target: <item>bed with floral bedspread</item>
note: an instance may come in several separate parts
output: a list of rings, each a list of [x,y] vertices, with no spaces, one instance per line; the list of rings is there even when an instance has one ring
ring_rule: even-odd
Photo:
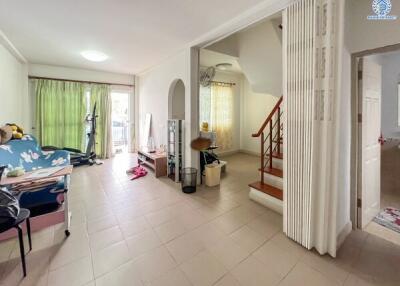
[[[35,138],[31,135],[25,135],[20,139],[10,140],[7,144],[0,145],[0,166],[6,166],[5,174],[16,167],[23,167],[27,172],[33,170],[58,166],[65,166],[70,164],[69,153],[66,151],[61,150],[51,151],[43,151]],[[44,187],[24,192],[12,192],[18,197],[21,207],[30,209],[33,215],[36,213],[41,213],[47,208],[55,208],[61,203],[59,194],[64,192],[64,179],[57,180],[58,181]]]

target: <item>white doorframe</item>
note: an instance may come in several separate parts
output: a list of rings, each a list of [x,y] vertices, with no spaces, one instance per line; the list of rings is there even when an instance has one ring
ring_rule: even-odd
[[[367,50],[351,54],[351,114],[352,118],[351,135],[351,155],[350,178],[351,182],[350,203],[350,218],[352,223],[353,229],[361,228],[359,221],[358,205],[361,203],[358,200],[359,196],[357,195],[362,193],[361,184],[362,165],[361,150],[362,139],[361,141],[362,130],[359,124],[359,120],[362,120],[362,109],[360,95],[358,89],[359,80],[358,79],[358,67],[359,59],[366,56],[391,52],[400,50],[400,43],[394,45],[386,46],[370,50]]]

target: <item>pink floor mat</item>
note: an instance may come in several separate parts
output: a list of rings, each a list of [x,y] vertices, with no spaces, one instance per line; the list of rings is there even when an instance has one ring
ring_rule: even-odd
[[[400,210],[395,208],[389,207],[387,207],[377,215],[374,219],[375,222],[385,227],[400,233]]]

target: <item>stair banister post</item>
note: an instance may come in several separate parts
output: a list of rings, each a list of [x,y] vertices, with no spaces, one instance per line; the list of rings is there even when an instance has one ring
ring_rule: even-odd
[[[262,185],[264,182],[264,162],[265,154],[264,145],[265,141],[264,143],[265,138],[263,137],[265,137],[264,132],[262,132],[261,137],[261,169],[260,167],[261,173],[261,181]]]
[[[277,144],[278,144],[277,147],[277,153],[280,154],[281,152],[280,148],[281,138],[281,130],[280,126],[281,122],[280,120],[281,114],[280,106],[278,109],[277,118],[278,123],[277,124],[278,131],[277,132],[277,139],[278,137]]]
[[[273,123],[271,119],[270,124],[270,130],[269,145],[270,149],[269,150],[269,166],[271,170],[272,167],[272,160],[273,146],[272,148],[273,142]]]

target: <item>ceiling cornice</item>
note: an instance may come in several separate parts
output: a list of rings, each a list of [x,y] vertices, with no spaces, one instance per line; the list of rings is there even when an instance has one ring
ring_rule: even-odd
[[[27,64],[28,62],[26,59],[18,50],[7,37],[0,29],[0,44],[2,44],[18,61],[24,64]]]
[[[172,58],[178,54],[186,50],[194,47],[201,48],[210,45],[223,39],[258,22],[261,21],[270,16],[281,11],[298,0],[267,0],[247,10],[235,17],[193,41],[188,44],[183,48],[178,50],[174,53],[167,57],[159,63],[148,68],[140,72],[136,73],[136,75],[140,76],[145,74],[158,67],[158,66]]]

